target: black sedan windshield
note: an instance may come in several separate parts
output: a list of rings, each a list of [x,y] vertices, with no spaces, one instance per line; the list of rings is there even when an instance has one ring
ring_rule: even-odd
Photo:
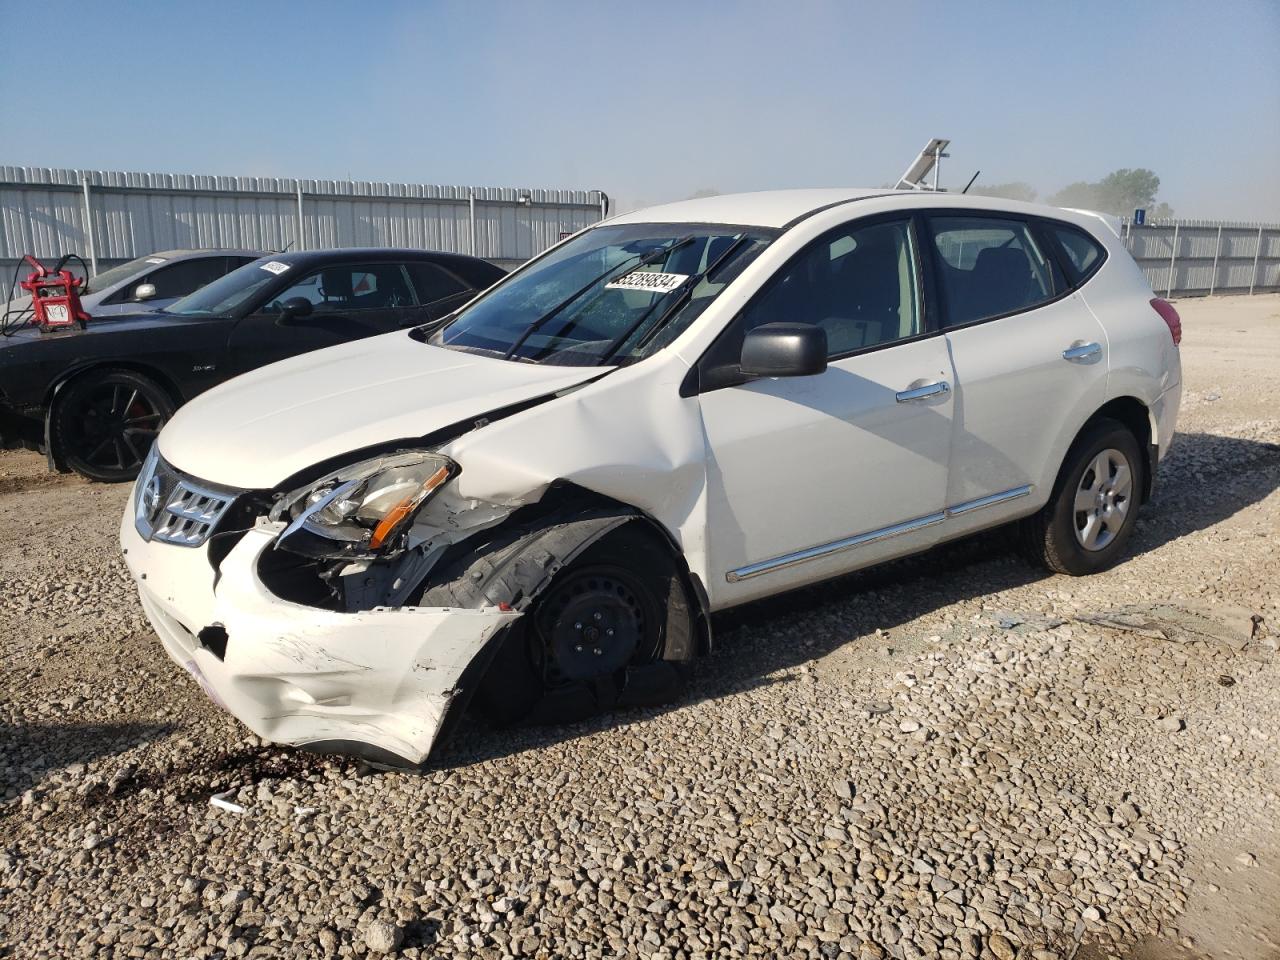
[[[428,340],[434,345],[508,359],[554,365],[595,365],[633,362],[662,348],[704,311],[727,284],[772,240],[773,233],[757,228],[678,223],[605,226],[589,230],[523,270],[468,307]]]
[[[172,315],[197,317],[234,315],[270,284],[277,280],[283,266],[286,271],[287,266],[265,258],[242,266],[199,289],[165,308],[162,312]]]

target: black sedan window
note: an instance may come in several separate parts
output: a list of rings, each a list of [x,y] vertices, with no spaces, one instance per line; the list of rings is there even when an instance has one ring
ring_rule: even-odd
[[[277,261],[261,260],[250,263],[231,272],[172,304],[164,312],[172,315],[197,317],[230,315],[248,305],[253,299],[278,279],[279,275],[291,269],[289,265]]]

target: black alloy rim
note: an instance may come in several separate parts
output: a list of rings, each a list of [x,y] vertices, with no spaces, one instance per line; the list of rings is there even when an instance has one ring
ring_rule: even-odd
[[[127,470],[140,467],[163,424],[164,417],[155,398],[142,388],[130,384],[107,381],[93,387],[83,402],[83,415],[80,420],[79,458],[92,467],[107,470]]]

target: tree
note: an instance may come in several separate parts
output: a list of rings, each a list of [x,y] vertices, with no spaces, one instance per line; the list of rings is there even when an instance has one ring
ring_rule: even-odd
[[[1153,171],[1143,168],[1124,168],[1112,172],[1096,183],[1078,182],[1070,184],[1050,197],[1048,202],[1057,206],[1087,208],[1122,216],[1131,214],[1137,208],[1152,209],[1155,204],[1155,198],[1160,185],[1160,179]],[[1166,216],[1173,212],[1166,205],[1162,204]]]
[[[1008,199],[1034,203],[1039,193],[1029,184],[1021,181],[1007,183],[984,185],[979,182],[970,189],[970,193],[983,196]]]
[[[694,199],[714,197],[720,195],[720,191],[714,188],[701,188],[692,193],[687,199]]]
[[[1073,182],[1048,198],[1048,202],[1052,205],[1062,207],[1097,208],[1099,198],[1096,185],[1085,182]]]
[[[1151,208],[1154,204],[1161,180],[1153,171],[1144,168],[1126,169],[1115,170],[1098,183],[1105,211],[1120,214],[1130,213],[1136,208]]]

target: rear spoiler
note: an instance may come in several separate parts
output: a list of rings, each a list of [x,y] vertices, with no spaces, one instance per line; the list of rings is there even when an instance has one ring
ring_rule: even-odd
[[[1116,238],[1121,238],[1121,220],[1117,217],[1113,215],[1091,210],[1075,208],[1061,208],[1071,212],[1095,218],[1101,221]]]

